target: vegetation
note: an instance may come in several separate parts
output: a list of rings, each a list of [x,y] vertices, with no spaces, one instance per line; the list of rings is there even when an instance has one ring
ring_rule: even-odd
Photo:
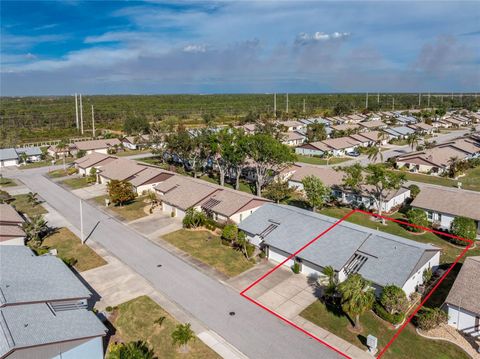
[[[179,323],[168,313],[150,298],[146,296],[141,296],[118,306],[112,323],[116,330],[113,340],[121,339],[119,340],[126,343],[138,341],[143,341],[153,350],[156,357],[160,359],[179,359],[183,358],[200,359],[215,359],[220,357],[200,340],[192,341],[189,346],[190,348],[188,355],[179,352],[172,340],[171,334],[175,331],[176,327]],[[160,325],[156,323],[161,316],[165,318]],[[110,345],[110,353],[116,346]],[[129,359],[132,357],[125,357]]]
[[[302,183],[307,201],[314,211],[318,208],[321,208],[328,199],[329,195],[330,197],[331,190],[329,187],[324,185],[322,181],[317,177],[312,175],[305,177],[302,181]]]
[[[425,211],[417,208],[418,209],[410,209],[407,213],[406,215],[408,222],[414,225],[424,227],[428,227],[428,220],[427,215]],[[413,232],[420,232],[424,231],[424,229],[412,226],[407,226],[407,229]]]
[[[182,221],[184,229],[185,228],[197,228],[203,226],[207,221],[207,217],[203,211],[199,211],[194,208],[189,208],[186,212],[184,217]]]
[[[291,197],[295,189],[289,187],[288,181],[275,180],[268,184],[263,192],[263,196],[278,203],[287,199]]]
[[[189,348],[188,347],[188,343],[195,339],[195,335],[192,329],[191,330],[191,326],[190,322],[185,324],[178,324],[176,327],[175,331],[172,332],[171,336],[174,344],[178,344],[182,348],[182,352],[184,353],[188,352]]]
[[[72,189],[77,189],[85,187],[91,185],[91,182],[89,177],[75,177],[73,178],[69,178],[65,180],[62,181],[62,183]]]
[[[228,223],[224,228],[222,232],[222,236],[221,238],[231,244],[233,248],[240,251],[244,254],[247,259],[251,258],[255,250],[255,246],[248,241],[244,232],[240,231],[239,230],[236,224],[232,223]]]
[[[110,351],[108,355],[108,359],[156,359],[153,351],[148,345],[148,344],[142,341],[136,341],[132,342],[116,344],[113,344]]]
[[[311,124],[307,125],[307,131],[306,133],[307,141],[310,142],[322,141],[327,139],[327,134],[326,129],[324,124],[317,123],[315,124]]]
[[[75,262],[74,267],[80,272],[95,268],[106,264],[103,258],[94,252],[89,246],[82,244],[79,238],[66,228],[61,228],[56,231],[48,235],[44,240],[42,244],[42,248],[49,249],[53,248],[57,249],[59,257],[65,260],[74,259]]]
[[[207,231],[188,231],[182,229],[163,236],[162,238],[176,247],[204,263],[216,269],[226,275],[232,277],[237,275],[252,267],[252,262],[247,259],[243,253],[239,251],[235,251],[229,246],[224,245],[221,238]]]
[[[16,209],[18,211],[25,214],[30,218],[47,213],[44,207],[37,203],[32,203],[32,199],[30,194],[21,194],[13,196],[14,200],[11,203]],[[38,194],[37,197],[38,199]]]
[[[22,227],[26,235],[26,240],[29,245],[35,248],[39,248],[42,244],[44,237],[49,229],[45,220],[42,215],[40,215],[31,217],[29,221],[24,222]]]
[[[3,177],[3,175],[0,175],[0,187],[6,187],[15,186],[18,184],[12,179]]]
[[[405,293],[402,289],[394,285],[388,285],[383,288],[382,293],[380,297],[380,303],[385,309],[389,314],[405,313],[408,308],[409,303]]]
[[[343,282],[338,285],[338,290],[341,295],[341,309],[350,316],[350,318],[354,320],[354,326],[359,330],[361,330],[360,316],[372,308],[375,301],[375,296],[373,288],[371,288],[371,283],[363,278],[360,274],[356,273],[356,274],[351,275]]]
[[[297,161],[300,162],[310,164],[320,165],[337,164],[350,160],[350,158],[337,157],[329,158],[328,159],[320,157],[314,156],[309,156],[297,155]]]
[[[119,216],[126,221],[132,221],[148,215],[144,210],[147,204],[143,195],[138,197],[134,198],[134,200],[125,205],[121,206],[109,206],[108,210]],[[108,195],[102,195],[104,196],[94,197],[95,202],[100,205],[105,206],[105,200],[108,199]]]
[[[126,133],[130,135],[133,134],[139,134],[147,133],[149,129],[149,124],[148,120],[144,117],[128,117],[124,122],[123,129]]]
[[[135,199],[135,195],[132,184],[125,180],[121,181],[117,180],[111,180],[107,185],[108,192],[110,200],[113,204],[122,206],[134,200]]]
[[[477,227],[474,220],[469,218],[461,217],[455,217],[451,225],[451,230],[452,234],[462,238],[468,239],[472,241],[476,239],[477,231]],[[456,243],[464,246],[468,245],[467,241],[452,239]]]
[[[423,330],[427,331],[433,329],[441,324],[446,324],[448,320],[448,314],[440,308],[422,308],[417,314],[415,318],[415,322],[418,327]]]
[[[408,187],[410,191],[411,198],[414,199],[417,197],[420,192],[420,188],[417,185],[413,184]]]

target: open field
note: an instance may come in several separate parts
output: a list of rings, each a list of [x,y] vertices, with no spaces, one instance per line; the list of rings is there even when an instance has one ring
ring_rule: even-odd
[[[147,342],[154,351],[157,358],[168,359],[216,359],[220,357],[202,342],[197,338],[189,343],[189,349],[188,353],[181,353],[172,341],[171,334],[175,329],[176,325],[180,324],[173,317],[147,296],[142,296],[120,305],[116,310],[116,317],[112,323],[117,330],[113,339],[120,339],[125,342],[136,341],[140,340]],[[155,323],[158,319],[164,317],[162,324]]]
[[[163,239],[192,256],[209,265],[228,276],[232,277],[237,275],[254,266],[240,251],[237,251],[230,247],[222,244],[220,237],[214,235],[207,231],[201,230],[190,231],[182,229],[163,236]]]

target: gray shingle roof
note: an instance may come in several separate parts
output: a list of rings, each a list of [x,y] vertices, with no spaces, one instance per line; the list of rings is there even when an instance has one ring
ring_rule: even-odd
[[[24,246],[2,246],[0,253],[0,306],[11,304],[68,299],[79,298],[89,298],[91,295],[90,291],[78,280],[70,269],[59,259],[53,256],[35,256],[31,250]]]
[[[15,349],[66,341],[106,335],[106,328],[98,319],[95,314],[85,309],[65,310],[56,311],[46,303],[39,303],[17,306],[10,306],[0,309],[0,357]]]
[[[480,275],[480,256],[467,257],[445,301],[445,302],[453,306],[460,307],[476,314],[480,314],[480,302],[479,298],[480,288],[480,282],[478,279]]]
[[[330,265],[337,271],[341,270],[357,252],[369,258],[358,272],[367,279],[381,285],[393,284],[402,287],[416,269],[419,263],[431,258],[439,249],[431,245],[416,242],[392,235],[353,224],[344,221],[333,229],[325,234],[297,255],[308,261],[323,267]],[[253,235],[260,235],[268,227],[273,225],[277,227],[263,237],[266,244],[292,254],[316,237],[335,223],[337,219],[318,214],[295,207],[272,204],[266,204],[260,208],[240,223],[239,228]],[[426,251],[431,251],[431,255],[425,255]]]
[[[42,152],[40,148],[38,147],[27,147],[23,148],[19,148],[16,150],[18,154],[23,153],[24,153],[28,156],[38,156],[42,154]]]
[[[6,148],[4,149],[0,149],[0,160],[7,160],[18,159],[18,155],[14,148]]]

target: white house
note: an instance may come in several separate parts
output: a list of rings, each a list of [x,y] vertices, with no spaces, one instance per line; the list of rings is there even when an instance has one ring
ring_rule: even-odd
[[[74,162],[75,168],[77,168],[80,175],[85,176],[89,176],[92,168],[94,168],[98,170],[109,163],[117,159],[118,157],[111,155],[102,154],[102,153],[93,152],[93,153],[77,159]]]
[[[26,157],[26,161],[29,162],[38,162],[40,161],[42,156],[42,152],[40,148],[38,147],[26,147],[22,148],[17,148],[16,151],[20,159],[24,154]]]
[[[121,145],[120,139],[115,138],[110,139],[104,139],[84,141],[80,141],[74,142],[72,152],[84,151],[88,154],[95,152],[101,153],[103,154],[107,154],[109,149],[112,149]]]
[[[6,167],[17,166],[19,165],[19,157],[17,153],[14,148],[6,148],[4,149],[0,149],[0,168]]]
[[[292,266],[295,262],[299,264],[301,273],[307,276],[316,278],[324,276],[321,271],[328,266],[334,267],[337,279],[342,282],[351,274],[358,273],[373,283],[377,296],[385,285],[393,284],[403,289],[407,296],[414,292],[423,282],[423,272],[430,268],[434,271],[438,268],[440,259],[440,248],[406,239],[386,233],[359,226],[345,221],[339,224],[306,247],[294,257],[290,256],[336,223],[338,219],[329,217],[295,207],[268,203],[260,208],[238,225],[245,232],[250,242],[264,249],[269,259],[277,263],[282,263],[286,266]]]
[[[422,209],[426,211],[428,219],[434,226],[444,230],[450,230],[452,222],[455,217],[464,217],[473,219],[477,226],[477,236],[480,237],[480,192],[445,187],[441,186],[425,185],[421,185],[420,192],[411,204],[412,207]]]
[[[124,147],[129,149],[131,150],[135,150],[143,148],[148,147],[150,140],[148,135],[142,135],[138,136],[128,136],[122,139],[122,143]]]
[[[446,308],[448,312],[448,324],[460,331],[474,337],[480,337],[480,302],[479,298],[480,294],[480,256],[466,258],[458,275],[445,301]]]

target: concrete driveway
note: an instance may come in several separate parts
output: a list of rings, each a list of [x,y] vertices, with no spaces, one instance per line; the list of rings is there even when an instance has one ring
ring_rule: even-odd
[[[173,218],[168,214],[166,214],[160,211],[157,211],[152,214],[148,216],[129,222],[128,225],[133,228],[140,233],[150,239],[156,239],[161,236],[166,234],[177,230],[182,228],[182,221],[174,216]]]
[[[90,186],[73,190],[72,191],[73,194],[82,199],[90,199],[92,198],[101,196],[106,194],[107,193],[106,184],[97,184]]]

